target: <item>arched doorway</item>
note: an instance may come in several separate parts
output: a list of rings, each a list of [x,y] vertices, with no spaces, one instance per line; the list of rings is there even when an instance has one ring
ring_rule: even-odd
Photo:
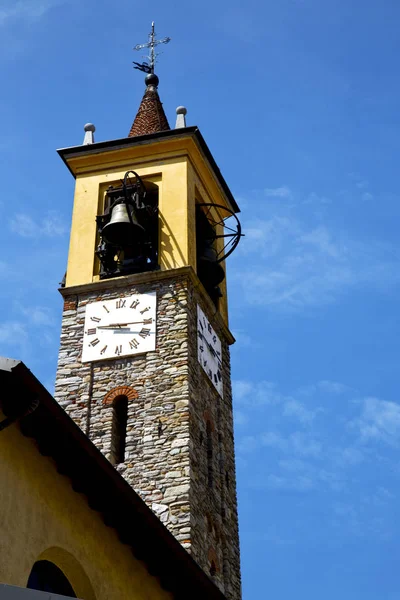
[[[27,588],[47,592],[54,593],[74,598],[77,597],[69,581],[60,568],[53,563],[47,560],[38,560],[33,566],[27,582]]]

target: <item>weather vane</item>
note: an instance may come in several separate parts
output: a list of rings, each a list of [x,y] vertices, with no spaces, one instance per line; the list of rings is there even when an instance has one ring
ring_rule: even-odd
[[[149,34],[149,42],[142,44],[137,44],[133,49],[137,51],[145,48],[149,48],[149,55],[144,57],[149,62],[144,62],[140,63],[133,61],[133,64],[136,65],[134,68],[142,71],[149,74],[154,74],[154,69],[157,57],[160,54],[155,52],[155,47],[160,44],[165,44],[169,43],[171,39],[170,37],[166,37],[159,40],[155,39],[156,34],[155,29],[154,21],[153,20],[151,32]]]

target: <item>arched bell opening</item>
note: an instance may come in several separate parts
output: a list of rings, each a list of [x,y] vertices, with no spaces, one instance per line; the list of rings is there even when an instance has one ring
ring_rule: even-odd
[[[224,261],[235,249],[242,235],[240,223],[237,217],[231,210],[224,206],[210,203],[197,203],[196,208],[196,248],[197,274],[204,287],[217,308],[222,294],[220,285],[225,279]],[[225,223],[230,219],[234,223]]]
[[[158,188],[153,182],[144,182],[134,171],[128,171],[120,185],[110,186],[105,193],[103,213],[97,216],[96,220],[99,237],[99,242],[96,253],[100,263],[99,278],[104,279],[118,276],[155,270],[159,268],[158,255]]]

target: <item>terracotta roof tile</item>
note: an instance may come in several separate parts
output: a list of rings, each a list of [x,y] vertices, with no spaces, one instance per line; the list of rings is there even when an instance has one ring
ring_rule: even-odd
[[[160,132],[170,130],[170,127],[157,91],[157,85],[150,83],[146,89],[128,137],[132,137]]]

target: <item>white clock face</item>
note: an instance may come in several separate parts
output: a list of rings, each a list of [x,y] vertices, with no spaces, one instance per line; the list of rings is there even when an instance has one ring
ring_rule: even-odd
[[[144,353],[155,350],[156,338],[156,292],[143,294],[90,303],[86,307],[82,356],[82,362],[88,362],[121,357]]]
[[[222,365],[222,352],[221,341],[211,326],[202,309],[198,305],[197,310],[198,359],[201,365],[222,398],[223,396]]]

